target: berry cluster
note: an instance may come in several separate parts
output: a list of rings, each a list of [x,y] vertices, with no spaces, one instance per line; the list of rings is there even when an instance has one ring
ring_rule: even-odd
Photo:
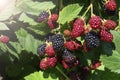
[[[94,14],[92,15],[91,16],[89,20],[85,22],[86,21],[82,18],[78,18],[78,17],[68,23],[69,27],[70,28],[65,28],[61,29],[61,27],[60,27],[57,29],[59,23],[57,21],[59,17],[59,15],[57,14],[51,14],[47,19],[47,23],[48,25],[51,29],[53,33],[48,35],[47,36],[45,39],[45,43],[39,46],[38,47],[37,51],[40,55],[42,58],[40,62],[40,69],[45,70],[52,67],[54,68],[57,64],[61,64],[65,69],[70,69],[74,67],[76,70],[80,70],[81,74],[76,71],[69,71],[68,73],[68,77],[72,80],[85,80],[86,78],[86,77],[90,71],[90,70],[94,70],[101,66],[101,61],[98,60],[100,59],[95,60],[91,60],[91,64],[85,65],[81,64],[81,59],[79,59],[79,55],[75,53],[90,53],[88,52],[98,49],[100,46],[101,48],[101,43],[104,42],[111,43],[113,40],[113,36],[110,32],[110,30],[114,30],[116,28],[117,24],[116,22],[111,19],[105,20],[101,18],[101,17]],[[116,4],[115,0],[108,0],[104,5],[105,9],[105,13],[106,12],[112,13],[116,11]],[[65,25],[61,25],[59,26],[64,26]]]
[[[117,25],[115,21],[108,19],[110,20],[103,20],[98,16],[95,15],[91,17],[88,22],[88,24],[85,28],[85,22],[82,18],[78,18],[74,20],[72,26],[71,25],[71,30],[65,29],[63,32],[55,34],[56,33],[52,34],[54,33],[47,35],[47,37],[45,39],[45,43],[39,46],[37,50],[41,57],[43,57],[40,62],[40,67],[42,70],[46,70],[48,68],[54,67],[53,68],[58,64],[60,64],[66,69],[72,68],[74,67],[78,67],[76,66],[81,65],[78,56],[75,55],[74,52],[77,51],[90,52],[88,51],[94,50],[94,48],[100,47],[101,41],[110,42],[108,43],[112,42],[113,38],[113,36],[110,32],[110,30],[114,30],[115,29]],[[102,63],[98,60],[99,61],[92,61],[90,65],[86,67],[90,68],[87,70],[94,70],[98,68],[101,64]],[[78,76],[77,78],[79,78],[83,80],[85,80],[81,78],[90,71],[85,72],[87,73],[81,74],[82,77]],[[83,44],[82,42],[77,40],[78,36],[79,37],[83,38]],[[54,17],[49,18],[53,20],[58,18],[58,16]],[[74,77],[78,75],[79,74],[75,74]],[[55,29],[53,28],[52,28],[50,29]],[[72,78],[71,80],[73,80]],[[77,80],[79,79],[75,79]]]
[[[59,34],[55,34],[53,35],[48,37],[48,39],[46,39],[46,43],[43,44],[39,46],[38,47],[37,51],[41,57],[45,57],[40,61],[40,68],[44,70],[48,68],[49,67],[56,67],[54,66],[58,63],[57,62],[59,56],[59,59],[61,59],[60,63],[63,64],[63,67],[66,68],[72,67],[77,65],[78,64],[78,60],[76,58],[71,52],[71,51],[67,49],[64,45],[64,39],[63,35]],[[74,48],[79,49],[77,48],[81,47],[80,45],[74,42]],[[51,66],[47,64],[51,64],[53,66]],[[67,43],[66,45],[68,45]]]

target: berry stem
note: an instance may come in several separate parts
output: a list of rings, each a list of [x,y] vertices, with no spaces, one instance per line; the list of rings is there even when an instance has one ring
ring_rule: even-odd
[[[67,79],[65,80],[70,80],[64,72],[57,66],[56,65],[56,69]]]
[[[84,19],[87,13],[90,9],[91,8],[91,4],[90,4],[85,12],[82,17]]]
[[[59,3],[59,12],[63,7],[63,0],[59,0],[58,3],[59,1],[58,5]]]
[[[120,26],[120,8],[119,8],[119,11],[118,14],[119,14],[119,26]],[[120,27],[119,28],[120,28]]]
[[[93,0],[91,0],[91,5],[90,3],[91,7],[91,17],[94,15],[93,10]]]

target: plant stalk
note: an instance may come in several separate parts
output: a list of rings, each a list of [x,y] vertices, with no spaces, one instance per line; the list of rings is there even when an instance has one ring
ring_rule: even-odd
[[[91,17],[94,15],[93,10],[93,0],[91,0],[91,5],[90,3],[91,7]]]
[[[59,12],[63,7],[63,0],[59,0],[58,2],[59,6],[58,5],[59,8]]]
[[[90,9],[91,8],[91,4],[90,4],[84,14],[83,14],[82,18],[84,18]]]
[[[70,80],[66,74],[57,66],[56,65],[56,69],[67,79],[65,80]]]

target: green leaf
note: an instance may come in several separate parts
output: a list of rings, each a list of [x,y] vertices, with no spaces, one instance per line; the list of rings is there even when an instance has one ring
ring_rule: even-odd
[[[114,37],[113,42],[115,46],[115,50],[119,52],[120,54],[120,31],[111,31]]]
[[[115,72],[120,73],[120,44],[119,46],[120,42],[119,40],[120,38],[120,32],[118,31],[111,31],[114,37],[113,41],[115,48],[115,50],[111,50],[112,52],[110,56],[103,55],[101,56],[101,60],[105,66],[106,67],[112,71]],[[107,49],[109,54],[109,50],[113,48],[110,48],[112,47],[106,46],[106,51],[107,53]]]
[[[45,35],[49,33],[50,33],[51,30],[45,22],[41,22],[43,23],[39,23],[38,25],[27,27],[28,29],[36,33],[37,34],[44,36]]]
[[[12,64],[14,65],[10,65],[6,67],[6,72],[9,77],[14,77],[19,76],[22,71],[22,65],[16,64]]]
[[[57,78],[53,78],[50,76],[46,77],[42,76],[46,74],[41,71],[38,72],[35,72],[23,78],[26,80],[60,80]],[[48,75],[47,72],[46,75]]]
[[[9,30],[9,29],[5,23],[0,22],[0,30]]]
[[[8,45],[5,45],[7,49],[8,52],[12,55],[18,59],[19,59],[19,57],[17,53],[18,52],[15,52],[12,48],[7,46]],[[11,58],[12,58],[12,57],[11,56]]]
[[[25,23],[29,23],[29,25],[37,25],[38,23],[33,20],[35,19],[31,18],[24,13],[22,13],[19,18],[19,21],[23,21]]]
[[[15,49],[16,52],[20,54],[22,51],[22,45],[21,47],[20,43],[16,42],[9,42],[11,46]]]
[[[105,70],[103,71],[99,70],[95,70],[94,73],[89,77],[93,77],[92,78],[88,80],[119,80],[120,79],[120,75],[116,73],[110,71],[109,69],[105,68]]]
[[[70,5],[69,5],[64,8],[63,9],[60,13],[58,21],[60,24],[65,24],[65,23],[70,21],[77,17],[77,16],[81,10],[82,8],[82,7],[78,5],[80,4],[72,4]]]
[[[37,54],[37,50],[36,50],[38,46],[41,42],[42,41],[39,41],[36,39],[26,31],[25,30],[21,28],[21,29],[16,32],[15,32],[18,39],[24,50],[28,51],[29,52],[33,52],[31,53]]]
[[[35,15],[39,15],[40,11],[45,10],[52,9],[56,6],[50,1],[45,1],[47,2],[43,1],[45,2],[40,2],[29,0],[18,0],[17,5],[17,7],[19,10],[29,14]]]
[[[120,73],[120,53],[116,52],[118,51],[113,51],[113,52],[112,56],[108,56],[104,55],[101,56],[101,60],[105,66],[106,67],[112,71],[115,72]]]
[[[111,50],[114,50],[114,45],[111,44],[113,43],[102,42],[102,45],[103,53],[107,55],[112,55],[113,51]]]

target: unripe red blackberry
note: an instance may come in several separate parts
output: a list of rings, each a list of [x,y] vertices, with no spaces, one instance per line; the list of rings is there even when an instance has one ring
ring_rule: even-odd
[[[117,6],[115,0],[109,0],[104,4],[104,8],[103,6],[105,13],[106,13],[110,16],[111,16],[115,15]]]
[[[39,64],[40,69],[45,70],[48,68],[48,58],[45,58],[40,61],[40,66]]]
[[[71,67],[63,60],[61,61],[64,68],[67,69]]]
[[[57,27],[58,25],[59,24],[55,21],[50,20],[52,19],[48,19],[47,23],[50,28],[53,29]]]
[[[59,14],[52,14],[50,17],[51,20],[53,21],[57,21],[59,16],[57,15]]]
[[[79,26],[84,26],[84,20],[80,18],[77,18],[74,23],[73,25],[76,26],[81,25]]]
[[[71,30],[71,35],[74,39],[75,38],[82,35],[83,33],[84,35],[84,21],[81,19],[76,19],[76,20],[73,25],[72,32]]]
[[[82,47],[81,42],[77,41],[76,42],[71,40],[70,41],[66,41],[64,44],[64,45],[67,49],[71,51],[80,49]]]
[[[102,23],[101,18],[98,16],[92,16],[89,21],[90,26],[94,29],[96,29],[100,28],[100,27]]]
[[[96,69],[100,66],[101,66],[101,62],[99,61],[93,61],[91,65],[90,64],[91,69],[95,70]]]
[[[113,38],[113,35],[109,32],[103,29],[102,29],[100,33],[100,39],[106,42],[112,42]]]
[[[117,5],[115,1],[116,0],[108,0],[105,4],[105,6],[108,10],[113,11],[115,11],[117,7]]]
[[[76,40],[75,42],[74,40],[74,44],[75,50],[78,50],[82,48],[82,45],[80,41]]]
[[[75,48],[74,41],[70,40],[72,41],[66,41],[64,44],[64,45],[67,49],[71,51],[75,50]]]
[[[49,18],[47,22],[50,28],[53,29],[57,27],[58,25],[57,21],[58,19],[58,14],[52,14]]]
[[[73,26],[73,28],[71,32],[71,36],[74,38],[81,36],[84,32],[84,27],[79,25],[77,26]]]
[[[63,34],[64,32],[64,36],[70,36],[71,31],[70,33],[70,31],[66,29],[67,30],[64,30]]]
[[[48,59],[48,66],[51,67],[55,67],[57,63],[57,58],[56,57],[52,57]]]
[[[117,25],[115,21],[111,20],[107,20],[104,22],[104,26],[109,30],[112,30],[116,28]]]
[[[10,38],[8,36],[2,35],[0,37],[0,42],[4,43],[8,43],[10,40]]]
[[[45,50],[47,55],[50,57],[53,56],[55,56],[55,52],[52,45],[48,46],[47,46]]]

